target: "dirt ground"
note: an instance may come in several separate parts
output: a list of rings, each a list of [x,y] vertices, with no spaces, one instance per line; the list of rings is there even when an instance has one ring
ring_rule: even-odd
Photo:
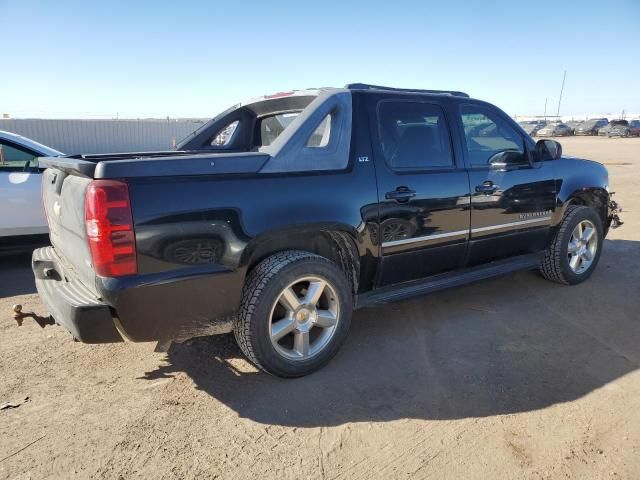
[[[11,318],[10,307],[14,302],[43,313],[25,256],[0,259],[0,402],[28,400],[16,408],[0,410],[0,479],[83,478],[258,478],[263,479],[520,478],[640,478],[640,208],[640,139],[562,138],[565,153],[600,160],[608,165],[613,189],[624,210],[625,226],[609,234],[598,269],[587,283],[568,288],[547,282],[534,272],[525,272],[355,314],[350,337],[336,358],[322,371],[302,379],[286,381],[259,373],[245,361],[229,336],[199,339],[172,347],[167,354],[155,353],[153,344],[84,345],[75,342],[59,327],[40,328],[31,320],[19,329]]]

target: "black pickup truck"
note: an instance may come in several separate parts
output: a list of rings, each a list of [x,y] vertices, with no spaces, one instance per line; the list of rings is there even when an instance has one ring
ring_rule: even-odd
[[[244,354],[262,370],[284,377],[302,376],[322,366],[335,354],[347,335],[353,309],[381,304],[519,270],[539,268],[544,277],[565,285],[585,281],[596,267],[608,229],[618,223],[615,204],[611,199],[606,168],[596,162],[563,157],[559,143],[549,140],[533,141],[513,119],[491,104],[476,100],[461,92],[399,89],[356,84],[345,87],[277,93],[235,106],[211,120],[173,151],[107,155],[83,155],[44,159],[43,196],[53,246],[34,251],[32,264],[38,291],[53,320],[82,342],[156,341],[164,343],[232,331]]]

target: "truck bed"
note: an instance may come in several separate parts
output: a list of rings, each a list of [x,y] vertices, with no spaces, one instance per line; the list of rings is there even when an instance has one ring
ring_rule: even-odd
[[[97,179],[104,179],[164,176],[184,176],[206,174],[231,174],[254,173],[260,170],[270,156],[265,153],[252,152],[228,153],[198,153],[187,151],[168,151],[164,152],[148,152],[84,155],[75,155],[60,157],[44,157],[40,159],[40,165],[49,168],[53,168],[69,174],[74,174]]]

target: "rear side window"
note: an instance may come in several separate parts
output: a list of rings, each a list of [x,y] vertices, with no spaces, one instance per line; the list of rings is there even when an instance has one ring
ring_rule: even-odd
[[[487,166],[497,159],[502,163],[515,163],[526,162],[523,137],[504,119],[496,113],[484,108],[470,105],[462,105],[461,110],[461,119],[465,137],[465,144],[471,166]],[[509,155],[502,155],[499,159],[497,155],[507,153]]]
[[[230,143],[233,136],[239,124],[238,119],[225,127],[215,136],[211,143],[212,146],[217,146],[219,147],[226,146]]]
[[[319,148],[326,147],[329,143],[331,132],[331,123],[332,117],[329,113],[322,121],[315,130],[309,139],[306,146],[311,147]]]
[[[442,108],[437,105],[415,101],[381,101],[378,107],[378,120],[379,136],[381,147],[385,161],[389,167],[395,170],[414,170],[449,167],[454,165],[449,130]]]

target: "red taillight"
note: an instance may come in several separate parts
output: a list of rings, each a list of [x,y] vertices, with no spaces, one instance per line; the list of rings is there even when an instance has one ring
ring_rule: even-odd
[[[85,219],[86,231],[95,272],[100,276],[113,277],[135,274],[137,270],[135,238],[127,183],[121,181],[105,180],[95,180],[88,186],[85,199]]]

